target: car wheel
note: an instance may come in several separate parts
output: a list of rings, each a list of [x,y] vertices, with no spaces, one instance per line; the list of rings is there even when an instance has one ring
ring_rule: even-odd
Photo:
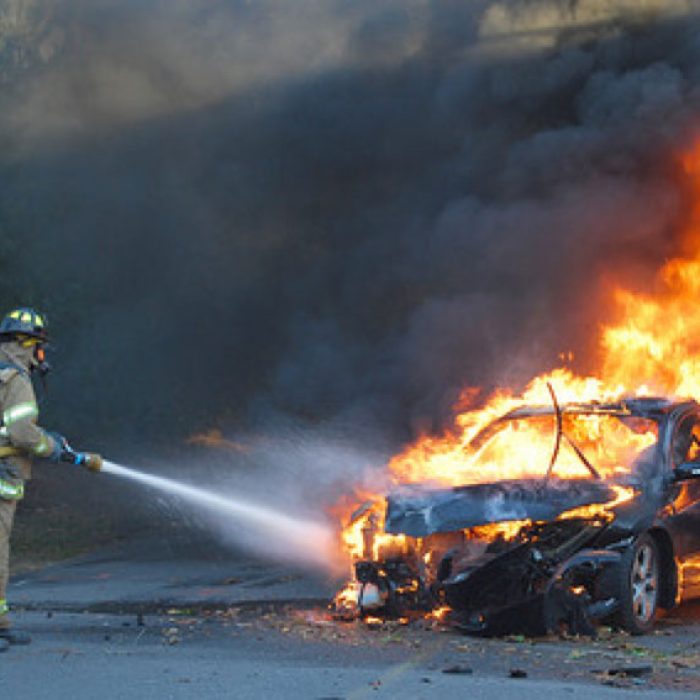
[[[621,626],[632,634],[637,635],[648,633],[653,627],[658,605],[659,595],[660,561],[657,544],[649,534],[643,534],[631,545],[623,555],[618,568],[619,580],[619,603],[618,620]]]

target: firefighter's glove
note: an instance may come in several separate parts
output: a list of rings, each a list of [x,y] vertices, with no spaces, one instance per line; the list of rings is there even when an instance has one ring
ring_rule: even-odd
[[[73,450],[70,447],[65,437],[58,433],[50,431],[46,431],[48,436],[50,436],[54,443],[54,450],[48,457],[49,460],[53,462],[68,462],[73,461],[67,455],[73,454]]]

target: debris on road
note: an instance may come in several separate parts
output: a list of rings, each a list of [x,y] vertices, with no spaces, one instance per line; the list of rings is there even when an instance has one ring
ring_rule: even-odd
[[[607,674],[612,676],[639,677],[653,673],[653,667],[650,665],[642,665],[640,666],[614,667],[607,670]]]
[[[446,674],[463,675],[470,675],[473,673],[473,669],[469,667],[458,664],[454,664],[446,667],[442,669],[442,673]]]

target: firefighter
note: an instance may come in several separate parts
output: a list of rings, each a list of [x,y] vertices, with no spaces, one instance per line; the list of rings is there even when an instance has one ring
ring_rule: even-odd
[[[45,376],[49,369],[45,356],[45,347],[48,341],[48,330],[45,317],[31,308],[18,308],[8,313],[0,322],[0,468],[0,651],[5,651],[11,644],[27,644],[31,641],[28,635],[15,631],[11,628],[6,593],[9,576],[9,541],[17,503],[23,498],[25,482],[31,478],[32,458],[42,458],[55,462],[64,461],[98,470],[102,463],[98,455],[73,451],[63,436],[43,430],[38,424],[38,409],[31,375]]]

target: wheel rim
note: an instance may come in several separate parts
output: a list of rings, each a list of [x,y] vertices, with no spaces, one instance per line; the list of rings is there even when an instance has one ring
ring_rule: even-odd
[[[631,570],[632,604],[633,614],[638,621],[644,623],[648,622],[653,618],[656,608],[658,581],[658,574],[655,556],[652,547],[648,544],[644,544],[637,549]]]

